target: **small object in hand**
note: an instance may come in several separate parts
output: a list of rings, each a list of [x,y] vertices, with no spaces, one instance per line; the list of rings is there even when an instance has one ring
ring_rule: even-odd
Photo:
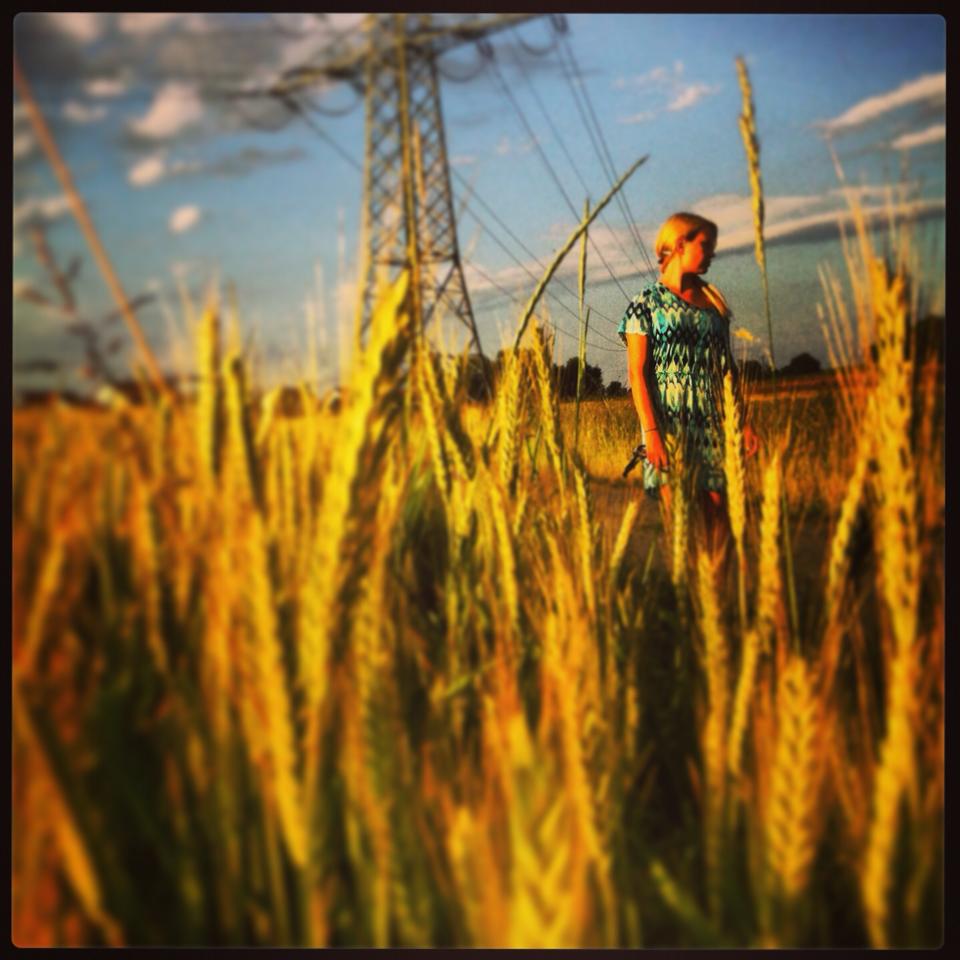
[[[623,470],[622,476],[626,477],[633,468],[642,460],[646,458],[646,446],[642,443],[635,447],[630,459]]]

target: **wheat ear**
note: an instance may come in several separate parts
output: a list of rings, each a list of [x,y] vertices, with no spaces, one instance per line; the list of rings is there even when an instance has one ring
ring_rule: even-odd
[[[776,750],[770,788],[769,808],[766,820],[768,862],[774,887],[786,901],[795,901],[805,889],[816,848],[818,799],[821,777],[821,754],[819,705],[805,664],[801,657],[793,656],[778,683],[777,700],[778,722]]]
[[[704,642],[704,652],[708,691],[708,712],[703,734],[703,751],[705,771],[704,819],[708,898],[712,920],[719,923],[722,903],[724,861],[724,818],[726,802],[726,770],[728,687],[728,644],[721,622],[717,589],[718,559],[705,550],[698,553],[698,575],[699,619]]]

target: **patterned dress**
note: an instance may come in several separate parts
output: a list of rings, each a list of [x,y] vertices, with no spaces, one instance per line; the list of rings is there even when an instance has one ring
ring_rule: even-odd
[[[715,308],[705,309],[686,302],[659,280],[647,285],[629,304],[617,330],[624,342],[628,333],[645,334],[649,337],[657,389],[652,398],[657,422],[664,441],[671,468],[683,463],[694,486],[702,490],[723,491],[725,487],[723,468],[722,387],[724,374],[733,367],[729,335],[729,315],[725,317]],[[645,491],[656,498],[660,486],[668,481],[668,475],[643,461],[643,479]]]

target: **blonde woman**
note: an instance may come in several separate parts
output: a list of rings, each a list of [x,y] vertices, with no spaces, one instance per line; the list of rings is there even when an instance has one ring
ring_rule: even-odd
[[[618,330],[627,347],[629,380],[646,447],[643,477],[646,493],[660,498],[669,515],[671,490],[667,483],[671,466],[683,465],[684,478],[699,499],[710,540],[718,546],[729,527],[724,494],[722,406],[723,376],[733,365],[729,336],[730,312],[720,292],[700,278],[707,272],[715,250],[718,230],[714,223],[693,213],[678,213],[665,220],[654,243],[660,275],[630,302]],[[751,457],[758,448],[758,438],[750,426],[743,427],[745,453]]]

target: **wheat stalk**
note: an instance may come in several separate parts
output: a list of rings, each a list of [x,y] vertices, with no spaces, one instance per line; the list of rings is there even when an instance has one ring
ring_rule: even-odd
[[[744,549],[744,533],[746,513],[745,476],[742,445],[743,441],[738,408],[733,395],[732,375],[729,371],[724,375],[723,386],[724,434],[724,473],[726,478],[728,509],[738,564],[738,593],[741,631],[746,627],[746,565]]]
[[[519,355],[509,352],[504,359],[504,372],[497,398],[497,428],[499,436],[498,449],[501,481],[512,496],[516,487],[520,433],[519,428],[522,400],[520,388],[523,365]]]
[[[578,509],[576,532],[581,568],[581,577],[588,610],[591,619],[595,616],[596,606],[593,576],[594,531],[593,526],[593,508],[586,473],[579,464],[574,463],[574,472],[575,490]]]
[[[916,669],[911,650],[905,649],[897,653],[890,667],[887,707],[887,726],[874,779],[870,820],[860,882],[861,895],[871,943],[875,947],[889,946],[890,888],[892,880],[894,850],[901,824],[901,807],[904,795],[914,776],[914,739],[911,725]]]
[[[338,453],[325,477],[323,497],[302,593],[297,630],[302,652],[300,681],[304,688],[307,713],[304,747],[307,769],[308,798],[314,794],[320,729],[319,708],[326,695],[329,650],[339,612],[338,595],[351,573],[345,550],[349,524],[355,499],[354,488],[361,470],[364,451],[386,423],[388,389],[405,351],[408,320],[400,308],[406,297],[407,274],[403,272],[391,289],[380,301],[372,316],[367,347],[356,364],[350,380],[347,402],[339,417]]]
[[[633,499],[628,504],[623,514],[611,554],[608,569],[608,593],[613,593],[623,560],[636,519],[640,505],[638,500]]]
[[[763,231],[764,219],[764,201],[759,159],[760,150],[757,135],[751,83],[745,62],[742,57],[737,57],[735,62],[742,95],[742,112],[739,118],[739,124],[747,159],[755,232],[755,256],[761,275],[768,328],[770,363],[775,376],[776,368],[765,254],[765,248]],[[774,378],[774,393],[776,387]]]
[[[728,646],[722,625],[716,584],[720,559],[704,550],[698,553],[698,576],[699,620],[704,642],[704,656],[708,689],[708,712],[703,732],[703,751],[705,774],[704,822],[708,896],[711,916],[716,923],[720,921],[722,901],[724,861],[724,814],[726,803],[726,777],[728,686]]]
[[[777,694],[778,729],[766,824],[768,862],[774,888],[787,901],[796,901],[805,889],[817,844],[817,818],[821,771],[821,754],[819,706],[805,663],[799,656],[792,656],[779,680]]]
[[[763,480],[763,497],[761,510],[760,555],[760,581],[756,622],[764,650],[769,650],[770,639],[774,631],[782,594],[782,581],[780,565],[779,537],[781,529],[782,476],[780,454],[777,450],[765,470]]]
[[[199,381],[195,413],[197,426],[196,434],[198,441],[201,467],[210,480],[216,476],[219,465],[222,407],[223,403],[220,372],[221,356],[219,312],[212,300],[207,306],[197,327],[196,348]]]
[[[246,604],[251,630],[253,678],[263,703],[266,740],[270,758],[267,787],[277,806],[284,839],[292,860],[301,868],[307,865],[308,855],[307,825],[301,781],[297,772],[298,762],[293,723],[293,711],[283,664],[283,656],[276,617],[274,592],[270,581],[269,562],[262,518],[254,512],[249,515],[244,536],[244,547],[247,563],[245,567],[249,581]]]

